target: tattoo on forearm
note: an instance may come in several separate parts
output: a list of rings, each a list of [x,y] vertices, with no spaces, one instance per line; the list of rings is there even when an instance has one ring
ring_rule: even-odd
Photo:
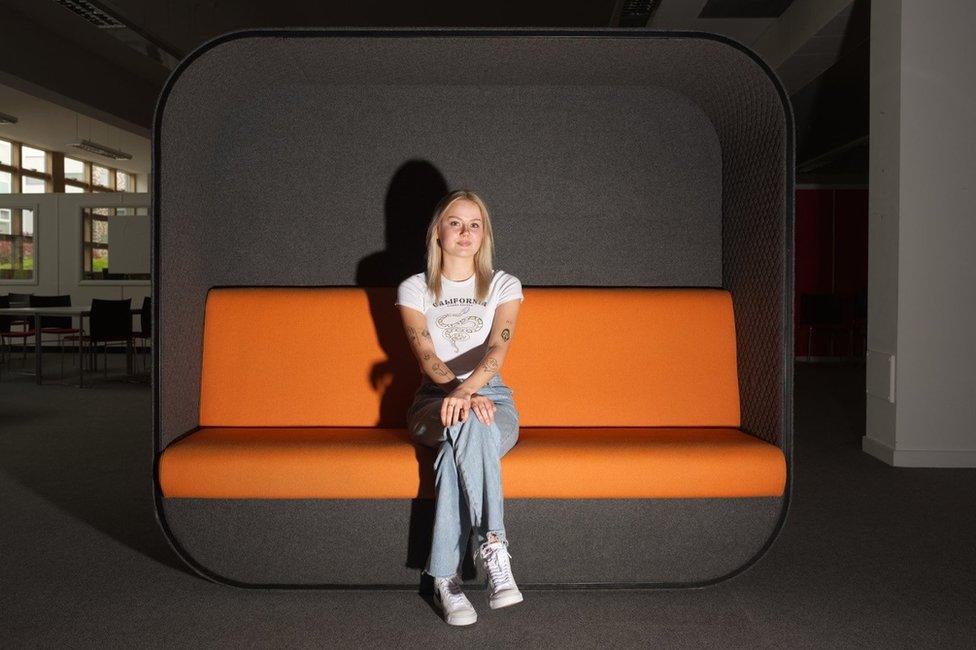
[[[510,331],[507,327],[501,332],[501,336],[504,341],[508,341],[510,338]]]
[[[432,342],[432,338],[428,330],[425,328],[421,333],[421,335],[427,339]]]
[[[485,361],[483,366],[483,370],[489,374],[489,376],[493,375],[497,372],[499,365],[496,359],[490,357]]]
[[[435,373],[441,376],[449,376],[449,374],[440,364],[435,362],[432,367]]]
[[[430,359],[432,355],[428,352],[425,352],[423,355],[423,360],[426,361]]]
[[[417,335],[416,330],[412,327],[408,326],[406,327],[408,339],[412,346],[416,347],[417,341]]]

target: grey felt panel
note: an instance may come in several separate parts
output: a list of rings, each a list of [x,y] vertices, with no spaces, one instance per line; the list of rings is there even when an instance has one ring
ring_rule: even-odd
[[[513,569],[519,584],[598,583],[684,583],[716,580],[744,565],[756,555],[771,536],[781,508],[781,498],[740,498],[732,499],[630,499],[558,500],[506,499],[505,518]],[[398,584],[417,585],[429,551],[433,517],[432,500],[265,500],[163,499],[166,519],[187,552],[208,570],[232,581],[257,585]],[[484,571],[467,558],[461,575],[471,583],[483,584]]]
[[[618,80],[653,41],[634,41],[605,61],[588,43],[541,42],[439,39],[411,45],[403,39],[252,39],[229,40],[186,67],[161,109],[158,278],[161,439],[164,445],[197,424],[200,337],[206,288],[217,285],[394,285],[423,265],[422,234],[430,215],[428,204],[450,187],[469,186],[483,192],[494,215],[497,266],[518,275],[524,285],[721,286],[721,154],[716,130],[701,109],[683,93],[658,83],[648,69],[638,78]],[[458,60],[468,57],[475,76],[462,85]],[[402,196],[437,186],[428,201],[412,202]],[[560,66],[569,60],[583,67],[570,77]]]

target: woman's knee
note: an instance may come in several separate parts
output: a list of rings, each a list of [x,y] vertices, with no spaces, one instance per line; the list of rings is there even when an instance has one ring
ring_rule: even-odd
[[[518,440],[518,429],[508,435],[503,435],[500,444],[500,456],[506,455],[516,444]]]

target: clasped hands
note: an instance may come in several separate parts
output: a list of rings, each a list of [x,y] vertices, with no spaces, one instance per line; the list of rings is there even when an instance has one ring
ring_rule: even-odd
[[[474,411],[481,421],[486,424],[492,424],[496,408],[491,399],[481,395],[473,394],[469,391],[459,387],[455,389],[443,399],[441,409],[441,418],[443,426],[450,426],[458,422],[466,421],[470,411]]]

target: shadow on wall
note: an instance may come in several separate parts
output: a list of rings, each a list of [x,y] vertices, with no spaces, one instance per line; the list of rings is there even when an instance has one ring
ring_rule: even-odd
[[[384,361],[376,364],[371,370],[370,382],[374,389],[383,394],[376,427],[382,423],[404,421],[406,410],[419,383],[417,363],[408,345],[395,302],[397,285],[407,276],[426,270],[426,231],[436,205],[451,190],[442,174],[431,164],[425,161],[409,161],[400,167],[391,180],[385,202],[385,249],[368,255],[359,262],[356,274],[356,285],[362,287],[390,287],[389,291],[368,292],[371,319],[376,329],[376,337],[384,353]]]

